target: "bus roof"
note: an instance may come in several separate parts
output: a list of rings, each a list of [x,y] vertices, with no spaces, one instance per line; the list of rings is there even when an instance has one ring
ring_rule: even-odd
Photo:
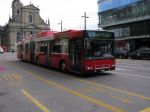
[[[67,30],[65,31],[54,33],[54,38],[58,39],[61,38],[66,38],[70,39],[77,38],[84,38],[84,35],[86,31],[92,31],[101,32],[105,32],[114,33],[109,31],[103,30],[104,31],[100,30]]]
[[[54,35],[55,31],[42,31],[44,32],[38,32],[36,35],[35,33],[36,37],[35,35],[36,38],[49,37],[54,37]]]
[[[83,30],[65,30],[67,31],[58,32],[54,34],[54,35],[56,39],[63,38],[70,38],[68,39],[77,38],[82,38],[83,36]]]
[[[34,39],[36,41],[41,41],[50,40],[54,39],[54,33],[57,31],[53,31],[47,30],[49,31],[38,32],[40,33],[35,34]]]

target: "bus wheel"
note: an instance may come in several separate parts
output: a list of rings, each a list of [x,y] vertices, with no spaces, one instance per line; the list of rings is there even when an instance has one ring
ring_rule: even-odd
[[[61,71],[64,71],[64,73],[67,69],[66,63],[63,61],[62,63],[61,61],[60,67]]]

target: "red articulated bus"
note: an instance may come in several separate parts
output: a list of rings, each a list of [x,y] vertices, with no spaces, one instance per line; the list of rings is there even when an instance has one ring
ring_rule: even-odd
[[[43,31],[45,32],[40,32],[34,35],[27,37],[21,41],[20,40],[17,44],[17,58],[21,60],[26,61],[33,63],[39,64],[47,66],[48,66],[50,65],[46,63],[51,61],[49,59],[51,52],[50,53],[51,49],[51,44],[54,39],[54,31]]]
[[[60,69],[63,71],[69,71],[73,72],[86,74],[87,73],[98,73],[101,71],[105,71],[114,70],[115,68],[114,47],[114,34],[115,33],[106,31],[90,30],[66,30],[68,31],[59,32],[47,31],[38,33],[31,37],[18,43],[17,45],[18,49],[18,55],[17,53],[18,58],[22,60],[27,61],[41,65],[48,66],[54,68]]]

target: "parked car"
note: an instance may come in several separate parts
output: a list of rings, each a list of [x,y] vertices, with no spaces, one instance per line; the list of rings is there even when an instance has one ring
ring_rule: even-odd
[[[3,54],[4,52],[2,47],[0,47],[0,54]]]
[[[136,52],[131,53],[130,57],[132,58],[130,59],[150,59],[150,48],[141,48],[135,51]]]
[[[117,50],[115,54],[116,58],[129,58],[130,56],[130,52],[127,50],[123,49],[121,50]]]

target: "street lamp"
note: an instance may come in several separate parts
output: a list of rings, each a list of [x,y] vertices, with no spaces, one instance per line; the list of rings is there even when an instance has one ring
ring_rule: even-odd
[[[86,18],[90,18],[86,16],[86,12],[85,11],[84,16],[80,16],[84,18],[84,28],[86,31]]]
[[[62,30],[62,19],[60,23],[57,24],[61,25],[61,32]]]

